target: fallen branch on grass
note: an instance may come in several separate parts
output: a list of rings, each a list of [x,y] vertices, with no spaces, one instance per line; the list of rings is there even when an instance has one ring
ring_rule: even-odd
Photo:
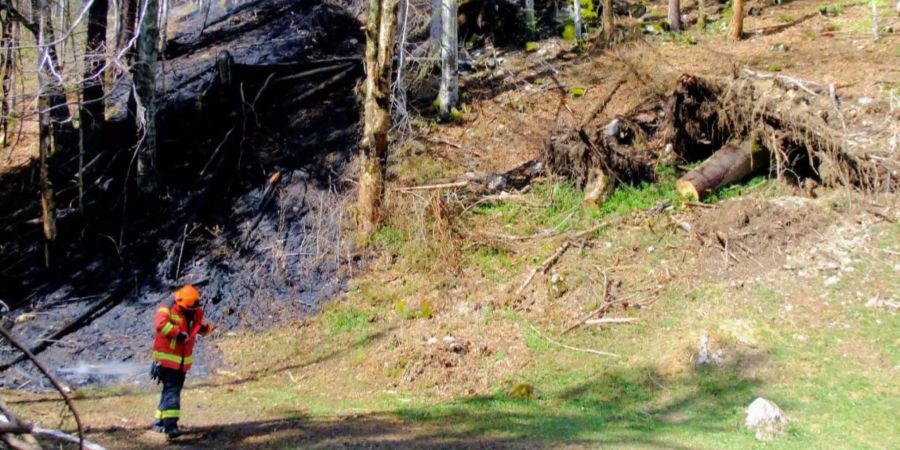
[[[619,324],[626,324],[638,322],[640,318],[601,318],[599,319],[594,319],[586,320],[584,323],[588,325]]]
[[[818,83],[807,81],[781,74],[755,71],[745,67],[742,72],[752,77],[762,79],[771,79],[773,78],[794,86],[815,97],[819,95],[818,93],[807,86],[807,84],[814,85],[818,85]]]
[[[406,192],[424,190],[437,190],[442,189],[464,187],[468,185],[469,181],[465,180],[456,182],[439,184],[408,187],[399,187],[392,189],[395,191],[402,192]]]
[[[592,349],[582,348],[570,346],[554,340],[543,334],[533,325],[529,323],[529,325],[534,332],[541,338],[552,344],[569,350],[586,353],[594,354],[599,356],[612,357],[618,358],[620,356],[613,353]]]
[[[532,281],[539,271],[542,273],[546,273],[558,260],[562,255],[571,245],[571,241],[567,240],[549,257],[538,267],[534,268],[527,277],[523,283],[516,292],[516,297],[521,296],[523,292]]]

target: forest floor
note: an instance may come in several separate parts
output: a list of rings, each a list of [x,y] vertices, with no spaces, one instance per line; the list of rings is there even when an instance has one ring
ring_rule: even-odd
[[[184,448],[457,448],[900,448],[895,412],[900,410],[900,231],[898,194],[862,194],[849,189],[816,189],[814,195],[761,176],[719,192],[702,208],[674,203],[674,173],[653,184],[619,188],[601,208],[583,207],[581,192],[559,179],[536,179],[527,192],[473,202],[428,191],[407,192],[397,188],[457,180],[468,171],[503,171],[538,156],[552,127],[577,125],[622,75],[641,73],[623,85],[606,113],[622,113],[682,73],[726,77],[742,65],[836,86],[849,112],[859,97],[887,98],[900,87],[900,23],[889,2],[881,2],[883,23],[896,31],[873,42],[869,5],[861,2],[836,2],[834,18],[819,13],[822,2],[798,0],[762,9],[762,15],[746,18],[747,40],[731,43],[715,22],[708,31],[654,37],[568,60],[550,57],[569,43],[546,40],[539,51],[504,53],[501,67],[517,79],[513,89],[489,97],[471,93],[459,123],[432,126],[430,134],[399,149],[390,170],[388,207],[392,212],[372,242],[372,262],[353,277],[349,291],[306,320],[262,333],[230,333],[200,344],[218,348],[227,364],[208,377],[191,379],[183,397]],[[155,386],[123,384],[75,391],[91,439],[117,449],[156,448],[165,441],[147,429],[159,394]],[[763,445],[742,424],[746,406],[759,395],[777,403],[791,417],[786,435]],[[49,393],[5,392],[8,402],[44,426],[59,425],[60,403]],[[636,318],[633,324],[571,326],[606,302],[612,302],[605,316]],[[555,264],[518,292],[529,274],[568,241],[570,245]],[[700,340],[708,335],[710,364],[697,365]],[[555,68],[553,77],[527,77],[534,66]],[[664,212],[655,207],[666,202],[676,206]],[[604,225],[577,239],[574,234]]]

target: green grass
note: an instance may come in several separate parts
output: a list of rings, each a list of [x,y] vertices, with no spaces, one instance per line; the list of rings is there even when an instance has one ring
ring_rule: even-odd
[[[367,326],[371,317],[369,312],[353,308],[352,306],[342,305],[336,305],[327,309],[323,316],[326,329],[330,334],[339,334],[361,329]]]

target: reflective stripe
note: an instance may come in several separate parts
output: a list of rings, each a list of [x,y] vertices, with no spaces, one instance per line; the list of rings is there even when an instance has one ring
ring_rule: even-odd
[[[162,327],[161,332],[162,334],[167,335],[174,328],[174,324],[170,323],[172,322],[168,322]]]
[[[157,351],[153,351],[153,358],[157,360],[163,360],[176,363],[177,364],[181,364],[182,360],[181,356],[171,354]],[[192,356],[186,356],[183,360],[183,364],[187,365],[192,363]]]
[[[165,306],[161,306],[158,311],[168,313],[170,312],[169,308]]]
[[[170,349],[174,350],[176,348],[177,344],[177,338],[174,338],[170,340]]]
[[[180,418],[180,409],[167,409],[162,411],[158,410],[156,412],[156,418],[159,419]]]
[[[182,321],[183,319],[182,317],[176,314],[170,314],[170,320],[171,320],[176,323],[178,323]]]

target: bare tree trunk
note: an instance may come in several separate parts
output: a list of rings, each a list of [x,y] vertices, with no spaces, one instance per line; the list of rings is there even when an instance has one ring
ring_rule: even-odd
[[[733,7],[733,18],[731,30],[731,35],[732,39],[737,40],[741,40],[743,35],[744,4],[744,0],[734,0]]]
[[[53,85],[55,81],[52,77],[49,57],[53,34],[50,16],[51,12],[48,0],[36,0],[33,5],[39,7],[34,12],[38,26],[37,40],[38,44],[38,83],[39,87],[38,100],[39,128],[39,157],[40,171],[39,178],[41,207],[44,237],[47,242],[55,240],[57,234],[54,192],[50,177],[50,157],[53,151],[53,147],[51,131],[51,117],[52,97],[54,93]],[[49,255],[45,254],[47,263],[49,266]]]
[[[442,70],[438,97],[440,114],[445,119],[450,117],[451,111],[456,105],[458,100],[458,27],[457,0],[441,0],[442,13],[441,60]]]
[[[158,183],[156,161],[157,157],[156,114],[157,107],[156,92],[156,71],[158,55],[159,27],[158,17],[159,11],[159,0],[147,0],[142,11],[140,28],[138,37],[136,61],[133,68],[133,75],[135,87],[143,112],[139,119],[142,131],[142,139],[137,160],[137,177],[139,187],[144,194],[150,194],[156,191]]]
[[[430,38],[434,46],[437,47],[441,45],[441,35],[443,22],[441,17],[442,11],[442,0],[431,0],[432,11],[432,15],[429,27]]]
[[[603,28],[603,33],[606,40],[609,41],[613,38],[614,24],[613,7],[612,0],[603,0],[602,24]]]
[[[134,38],[137,15],[137,4],[138,0],[119,0],[118,23],[118,28],[116,38],[116,51],[117,53],[128,47],[130,41]],[[130,51],[125,53],[126,62],[131,62],[134,53]]]
[[[13,91],[12,75],[15,68],[14,52],[13,50],[16,44],[13,34],[13,27],[14,23],[8,13],[2,25],[2,38],[0,38],[0,46],[3,52],[1,69],[2,73],[2,98],[0,98],[0,139],[2,139],[2,147],[5,148],[9,146],[8,120],[11,111],[10,98],[13,97]]]
[[[676,32],[681,31],[681,19],[680,4],[680,0],[669,0],[668,5],[668,23],[671,31]]]
[[[706,8],[706,4],[705,0],[697,0],[698,17],[698,21],[697,23],[698,27],[702,32],[706,27],[707,21]]]
[[[534,0],[525,0],[525,5],[524,9],[525,21],[526,27],[529,33],[529,39],[535,39],[537,36],[537,27],[535,11]]]
[[[86,135],[88,139],[94,134],[94,127],[102,126],[105,118],[103,79],[103,70],[106,57],[106,45],[108,0],[93,0],[88,15],[87,33],[84,60],[84,78],[82,84],[83,106],[80,112],[80,123],[83,128],[82,136]]]
[[[573,16],[575,36],[576,42],[576,46],[580,46],[582,42],[582,28],[581,9],[580,0],[573,0]]]
[[[50,77],[45,86],[48,90],[47,94],[51,100],[49,108],[54,139],[54,150],[62,148],[69,149],[74,148],[76,136],[71,114],[62,84],[53,74],[61,72],[55,44],[56,39],[53,24],[51,6],[49,0],[32,0],[33,26],[27,27],[35,33],[36,42],[43,42],[40,46],[39,64],[47,70],[46,74]]]
[[[389,109],[392,66],[398,0],[370,0],[369,13],[366,29],[366,49],[365,60],[367,72],[366,83],[366,95],[364,107],[364,132],[361,144],[360,173],[358,200],[358,230],[362,241],[367,240],[377,228],[380,221],[382,200],[384,189],[384,162],[386,158],[388,143],[388,134],[391,122]]]

